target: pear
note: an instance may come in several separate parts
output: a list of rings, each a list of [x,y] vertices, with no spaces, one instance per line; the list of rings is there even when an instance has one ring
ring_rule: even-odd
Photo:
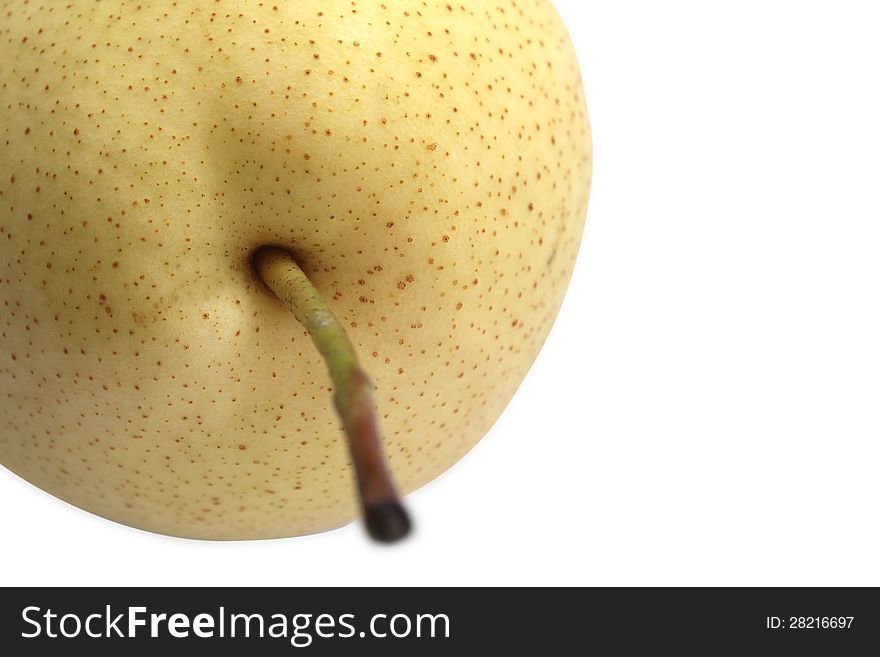
[[[208,539],[271,538],[318,532],[349,523],[359,512],[352,465],[366,511],[392,507],[387,538],[405,534],[406,522],[396,498],[431,481],[462,457],[491,428],[527,372],[557,315],[578,249],[589,195],[592,141],[579,71],[568,33],[549,1],[379,2],[308,0],[285,2],[4,3],[0,40],[0,463],[28,481],[79,507],[119,522],[163,534]],[[361,392],[341,401],[339,389],[366,374]],[[374,414],[358,426],[353,408]]]

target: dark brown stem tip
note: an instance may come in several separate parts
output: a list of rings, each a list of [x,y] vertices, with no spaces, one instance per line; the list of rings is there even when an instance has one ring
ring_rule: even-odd
[[[411,522],[407,513],[400,502],[395,499],[391,499],[365,508],[364,517],[367,531],[374,540],[384,543],[393,543],[405,537],[410,532]]]

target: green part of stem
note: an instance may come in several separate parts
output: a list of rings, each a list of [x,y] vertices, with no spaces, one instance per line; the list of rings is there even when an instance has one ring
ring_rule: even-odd
[[[372,385],[360,366],[354,348],[342,326],[330,310],[323,298],[289,252],[280,248],[266,246],[257,250],[254,256],[254,267],[263,281],[293,313],[297,320],[304,325],[327,365],[334,388],[334,404],[348,438],[367,530],[374,539],[384,542],[392,542],[404,537],[410,529],[410,521],[400,502],[384,457],[372,395]]]

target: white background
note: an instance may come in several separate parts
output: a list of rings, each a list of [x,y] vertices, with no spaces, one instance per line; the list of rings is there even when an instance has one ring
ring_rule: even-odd
[[[4,584],[176,585],[547,584],[614,585],[880,585],[880,147],[880,47],[877,6],[873,2],[752,0],[729,3],[675,0],[557,0],[576,42],[587,88],[595,139],[594,187],[585,240],[566,303],[542,354],[502,419],[476,449],[451,471],[407,500],[419,523],[416,537],[392,549],[370,545],[358,524],[324,535],[272,542],[208,543],[162,537],[115,525],[60,502],[0,470],[0,580]]]

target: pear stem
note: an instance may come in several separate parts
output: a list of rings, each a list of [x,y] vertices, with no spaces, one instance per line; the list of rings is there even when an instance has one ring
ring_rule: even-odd
[[[334,388],[334,404],[348,439],[367,530],[371,537],[382,542],[392,542],[403,538],[410,530],[410,520],[400,501],[385,460],[373,400],[371,383],[359,364],[354,348],[342,326],[330,310],[326,302],[288,251],[277,247],[263,246],[254,253],[254,267],[264,282],[292,312],[297,320],[304,325],[327,365]]]

